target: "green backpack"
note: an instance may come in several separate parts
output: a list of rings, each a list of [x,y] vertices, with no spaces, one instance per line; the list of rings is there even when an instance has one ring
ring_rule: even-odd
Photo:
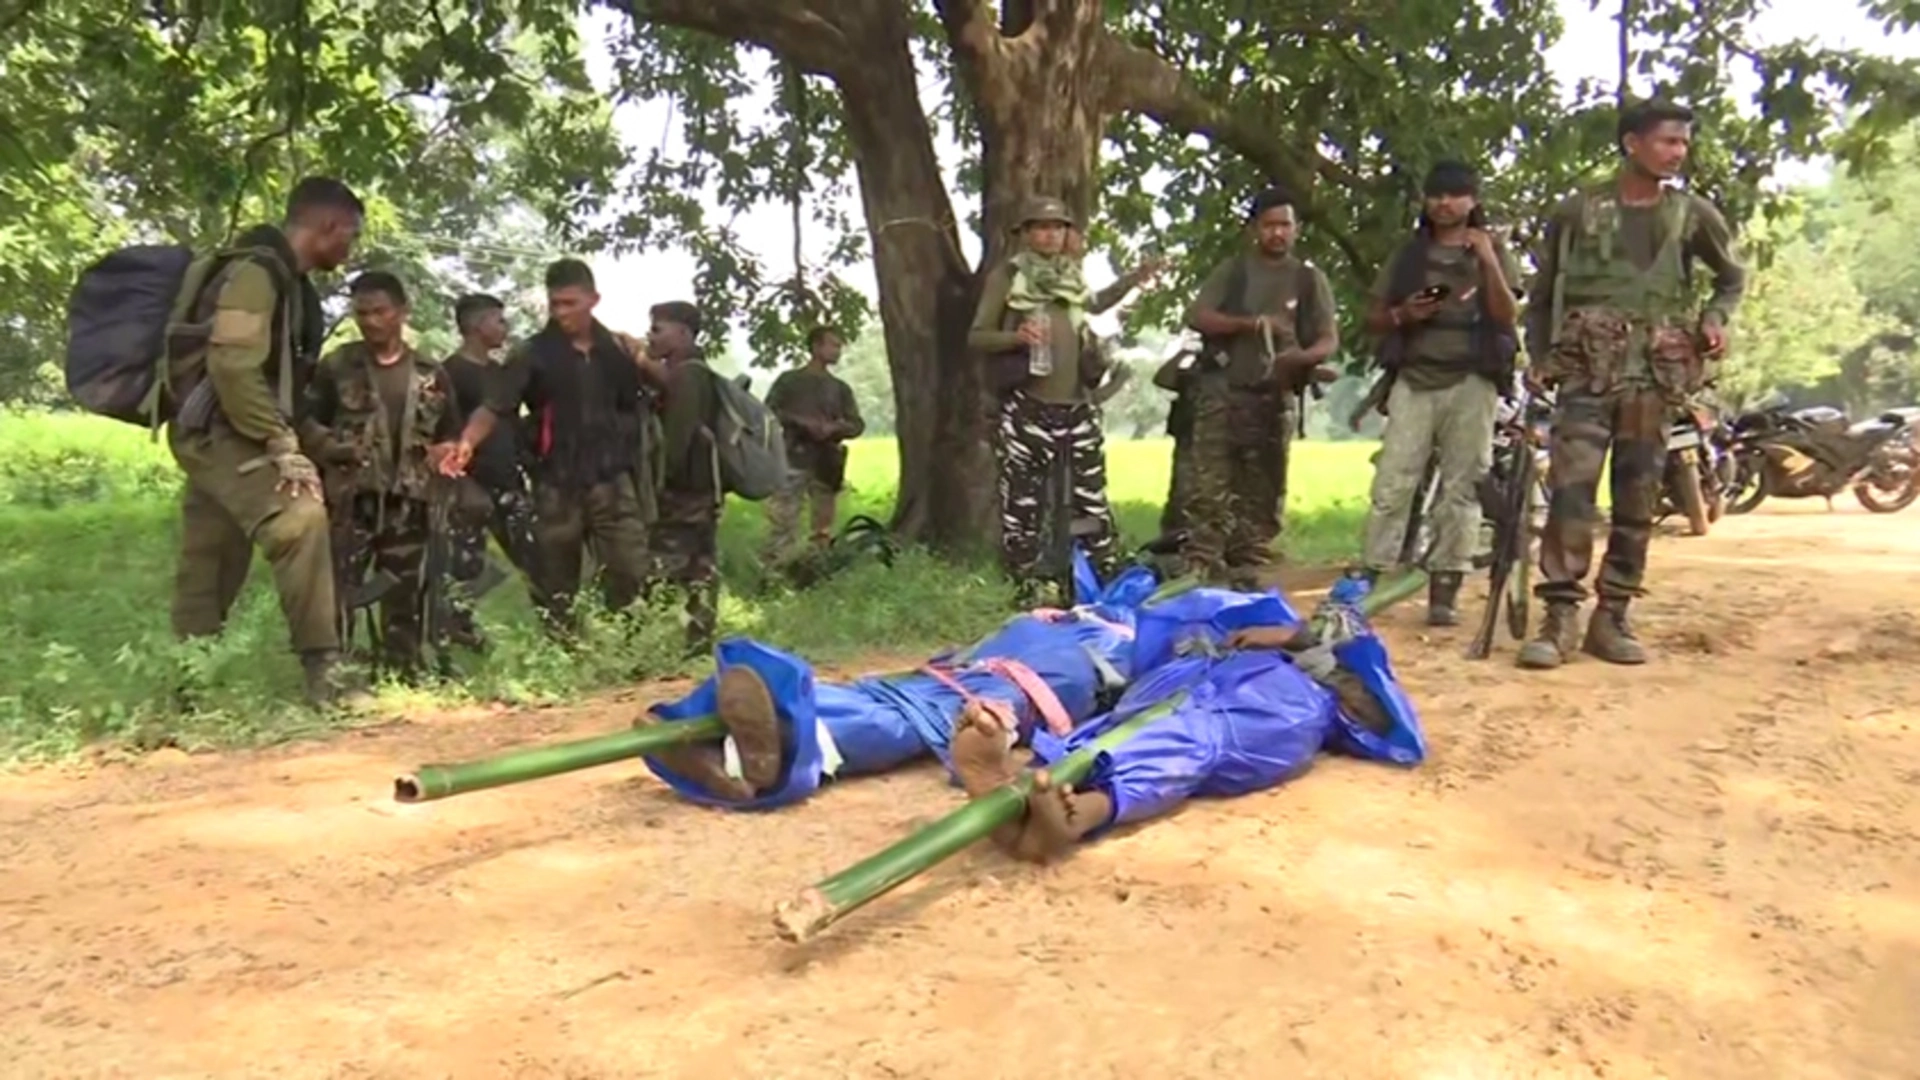
[[[784,438],[780,424],[765,404],[735,380],[724,378],[702,363],[698,364],[711,374],[716,393],[716,411],[710,430],[715,451],[716,469],[722,491],[750,501],[761,501],[780,491],[787,482],[788,468]]]

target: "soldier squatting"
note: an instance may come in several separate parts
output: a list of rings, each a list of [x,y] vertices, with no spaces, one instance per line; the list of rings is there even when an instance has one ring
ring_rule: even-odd
[[[282,223],[252,228],[186,308],[210,327],[204,347],[175,350],[166,371],[176,409],[166,439],[185,476],[172,623],[181,638],[220,632],[257,547],[268,561],[313,703],[340,703],[363,689],[342,660],[359,612],[372,607],[377,660],[397,673],[418,673],[428,646],[485,646],[467,600],[486,575],[489,536],[523,574],[548,630],[571,637],[589,547],[601,601],[617,613],[667,585],[684,591],[688,649],[705,652],[716,636],[716,537],[723,500],[712,446],[718,377],[704,364],[702,310],[686,301],[655,304],[645,341],[612,332],[594,316],[600,298],[587,265],[563,258],[546,271],[547,323],[511,347],[505,303],[476,294],[455,305],[461,347],[442,362],[406,345],[407,286],[382,271],[355,277],[348,292],[361,340],[319,357],[324,317],[308,275],[344,266],[362,228],[363,204],[338,180],[310,177],[295,186]],[[1558,391],[1540,586],[1547,617],[1519,664],[1553,668],[1580,649],[1615,664],[1646,660],[1626,615],[1641,587],[1669,416],[1705,384],[1745,285],[1726,221],[1708,200],[1669,185],[1687,159],[1693,116],[1672,103],[1647,102],[1621,112],[1618,176],[1568,198],[1549,215],[1530,284],[1487,226],[1474,170],[1454,162],[1430,170],[1417,230],[1378,272],[1364,318],[1384,373],[1374,398],[1388,418],[1359,572],[1375,575],[1398,561],[1411,497],[1431,457],[1440,473],[1429,621],[1449,626],[1480,525],[1475,487],[1487,471],[1498,398],[1511,390],[1524,335],[1529,385]],[[1175,472],[1163,523],[1188,570],[1222,586],[1251,587],[1283,529],[1289,453],[1305,388],[1333,378],[1339,314],[1326,275],[1292,253],[1302,223],[1292,195],[1270,188],[1250,201],[1244,249],[1211,270],[1186,314],[1203,347],[1161,369],[1154,383],[1174,394]],[[1041,502],[1060,462],[1073,515],[1094,525],[1080,541],[1103,573],[1119,563],[1096,395],[1108,363],[1086,320],[1112,307],[1159,269],[1151,261],[1096,294],[1083,279],[1078,224],[1060,199],[1036,196],[1022,208],[1010,257],[987,273],[970,337],[998,397],[1002,564],[1026,604],[1037,600]],[[769,563],[792,557],[806,500],[809,544],[829,542],[851,441],[865,430],[852,390],[832,372],[845,342],[824,326],[810,332],[806,365],[780,375],[766,397],[787,441],[790,480],[769,501]],[[1588,598],[1598,477],[1611,447],[1612,529],[1596,586],[1600,606],[1580,639],[1576,609]],[[1696,313],[1691,289],[1696,264],[1712,272],[1712,298]]]

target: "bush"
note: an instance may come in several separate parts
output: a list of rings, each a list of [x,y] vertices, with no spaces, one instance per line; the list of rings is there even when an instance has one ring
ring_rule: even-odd
[[[168,608],[176,551],[178,473],[163,445],[130,426],[81,416],[11,413],[0,416],[0,614],[12,660],[0,677],[0,757],[58,757],[95,741],[196,747],[252,743],[314,734],[322,721],[296,706],[299,676],[264,564],[259,563],[222,638],[180,646],[170,638]],[[860,566],[803,593],[761,589],[758,553],[766,528],[758,507],[735,504],[725,514],[720,545],[723,633],[755,636],[813,659],[839,663],[892,664],[983,635],[1006,617],[1008,594],[991,565],[956,565],[908,551],[892,567]],[[461,701],[554,702],[649,675],[684,673],[678,615],[665,601],[649,618],[619,621],[591,615],[584,646],[564,651],[540,635],[522,588],[512,583],[487,597],[480,614],[495,644],[485,662],[466,662],[461,681],[425,693],[386,688],[386,704],[401,709]],[[1371,446],[1363,443],[1300,443],[1285,544],[1295,562],[1349,558],[1358,539]],[[1156,532],[1171,447],[1165,441],[1116,442],[1109,451],[1116,515],[1129,543],[1141,543]],[[887,515],[898,472],[893,441],[875,438],[855,445],[842,514]]]

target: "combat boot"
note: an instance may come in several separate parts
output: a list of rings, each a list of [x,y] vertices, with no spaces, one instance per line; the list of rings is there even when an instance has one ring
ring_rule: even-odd
[[[307,703],[315,709],[353,709],[369,703],[372,696],[363,679],[345,663],[336,650],[314,650],[301,655]]]
[[[1457,599],[1465,575],[1459,572],[1437,572],[1430,575],[1427,625],[1434,627],[1449,627],[1458,625],[1460,621],[1457,609]]]
[[[1648,659],[1645,648],[1639,643],[1627,618],[1627,601],[1603,599],[1588,624],[1582,649],[1589,654],[1610,663],[1622,665],[1643,665]]]
[[[1517,658],[1517,665],[1523,669],[1542,670],[1557,668],[1575,652],[1578,635],[1577,604],[1565,601],[1548,602],[1540,631],[1534,639],[1522,647]]]

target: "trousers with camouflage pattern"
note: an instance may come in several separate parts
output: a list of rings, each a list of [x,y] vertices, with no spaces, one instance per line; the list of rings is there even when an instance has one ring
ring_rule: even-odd
[[[1543,367],[1559,388],[1550,440],[1549,503],[1536,595],[1548,602],[1579,604],[1589,596],[1585,581],[1591,568],[1600,476],[1610,454],[1611,521],[1606,551],[1594,590],[1604,602],[1623,603],[1641,595],[1654,516],[1665,468],[1667,431],[1674,408],[1703,383],[1705,364],[1689,331],[1675,326],[1638,324],[1606,308],[1586,308],[1569,313]]]
[[[1253,588],[1261,570],[1271,562],[1271,546],[1281,531],[1289,453],[1294,424],[1291,395],[1208,385],[1196,396],[1190,487],[1186,508],[1189,537],[1185,552],[1190,571],[1210,583],[1238,588]]]
[[[720,511],[711,494],[666,491],[660,493],[658,517],[648,532],[648,554],[645,590],[650,599],[666,587],[677,587],[685,592],[685,630],[689,654],[704,654],[712,650],[717,634],[717,609],[719,585],[717,566],[717,539]]]
[[[340,600],[340,639],[352,647],[354,623],[370,609],[377,609],[377,616],[370,618],[378,661],[392,670],[411,674],[422,662],[426,616],[425,564],[429,539],[429,507],[424,501],[403,496],[358,492],[333,515],[332,540],[336,564],[336,593]]]
[[[1117,564],[1117,536],[1107,494],[1104,440],[1096,408],[1090,403],[1063,404],[1044,402],[1016,390],[1002,405],[998,435],[1002,563],[1009,577],[1026,588],[1039,572],[1048,538],[1041,533],[1045,519],[1062,507],[1050,505],[1056,479],[1065,482],[1064,502],[1072,535],[1104,580]]]

